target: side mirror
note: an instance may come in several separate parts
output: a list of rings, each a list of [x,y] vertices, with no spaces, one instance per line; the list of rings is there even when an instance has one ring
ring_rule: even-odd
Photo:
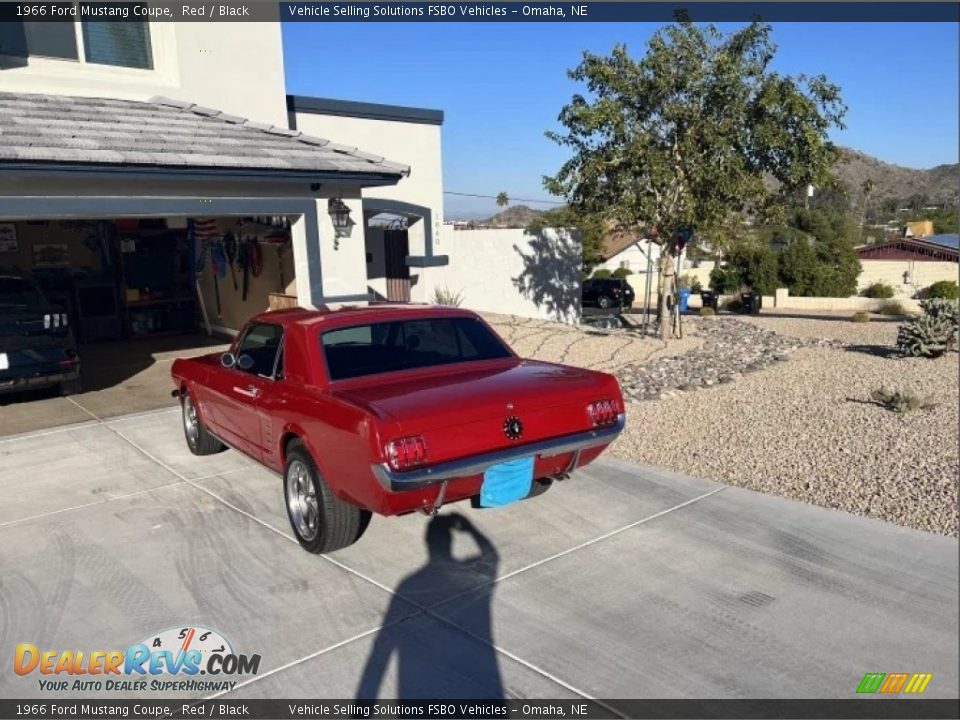
[[[225,352],[220,356],[221,365],[226,368],[231,368],[235,366],[237,361],[234,355],[229,352]]]
[[[254,361],[252,357],[246,354],[241,354],[236,360],[236,365],[240,370],[247,371],[251,370],[254,366]]]

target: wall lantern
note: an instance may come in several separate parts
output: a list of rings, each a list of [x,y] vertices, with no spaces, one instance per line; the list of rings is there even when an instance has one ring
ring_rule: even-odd
[[[328,212],[333,222],[333,224],[338,236],[344,236],[351,226],[350,209],[340,198],[331,198],[328,203]]]

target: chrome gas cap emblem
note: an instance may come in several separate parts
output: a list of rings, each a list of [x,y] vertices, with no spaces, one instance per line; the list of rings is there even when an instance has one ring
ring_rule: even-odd
[[[503,427],[503,431],[507,438],[512,440],[516,440],[520,438],[523,432],[523,425],[519,418],[515,416],[509,416],[504,422]]]

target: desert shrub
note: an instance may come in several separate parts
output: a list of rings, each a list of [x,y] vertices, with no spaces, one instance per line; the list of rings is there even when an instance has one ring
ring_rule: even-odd
[[[852,315],[851,320],[857,323],[866,323],[870,321],[870,316],[868,312],[859,311],[861,312],[856,312]]]
[[[927,299],[921,301],[920,304],[925,314],[935,317],[945,317],[951,322],[956,330],[960,324],[960,305],[955,301],[944,299]]]
[[[893,287],[883,282],[878,281],[865,288],[862,294],[867,298],[884,299],[888,299],[893,297],[895,292]]]
[[[887,302],[882,303],[879,309],[879,312],[884,315],[891,316],[903,316],[909,314],[900,301],[892,300]]]
[[[929,286],[926,293],[927,297],[933,299],[938,299],[957,300],[960,295],[960,288],[957,281],[938,281]]]
[[[742,311],[743,305],[741,299],[736,297],[725,300],[723,305],[724,309],[731,312],[738,312]]]
[[[620,267],[613,271],[610,276],[614,278],[624,278],[634,273],[628,268],[624,268]]]
[[[605,279],[610,278],[612,274],[610,270],[603,268],[601,268],[594,271],[592,277],[594,279]]]
[[[458,307],[462,304],[463,300],[462,293],[453,291],[446,287],[434,287],[433,303],[437,305],[442,305]]]
[[[699,315],[703,317],[712,317],[716,315],[715,310],[711,307],[702,307],[699,311]]]
[[[725,265],[721,266],[717,266],[710,272],[710,287],[716,294],[738,291],[743,284],[742,272],[740,268],[730,265]]]
[[[686,288],[690,289],[692,293],[699,293],[702,289],[702,285],[699,279],[695,275],[689,274],[684,274],[679,278],[678,285],[681,288]]]
[[[956,346],[957,338],[957,331],[956,324],[946,315],[937,316],[925,314],[910,320],[899,327],[897,338],[897,347],[900,353],[905,356],[934,358],[942,355],[948,350]]]
[[[723,266],[712,271],[710,278],[711,287],[718,293],[735,292],[742,287],[748,287],[761,294],[772,294],[779,285],[779,266],[778,253],[769,247],[761,245],[744,245],[733,247],[728,253]]]
[[[929,409],[936,405],[931,396],[922,397],[913,393],[888,390],[883,386],[871,393],[871,399],[876,403],[894,412],[903,413],[921,409]]]

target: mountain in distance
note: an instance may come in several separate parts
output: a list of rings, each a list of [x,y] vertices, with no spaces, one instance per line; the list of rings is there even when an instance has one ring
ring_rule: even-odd
[[[840,147],[841,157],[834,169],[838,179],[847,188],[850,199],[858,204],[863,196],[862,186],[866,180],[872,180],[874,184],[871,196],[871,204],[879,201],[895,199],[905,201],[913,197],[921,197],[926,202],[956,205],[960,186],[960,163],[940,165],[930,169],[913,169],[885,162],[862,152],[850,148]],[[520,204],[508,207],[501,212],[486,218],[476,213],[461,213],[456,219],[473,220],[477,226],[519,228],[528,227],[546,212]]]
[[[865,181],[870,180],[874,183],[871,200],[898,199],[905,200],[914,196],[921,196],[930,202],[956,203],[958,189],[960,185],[960,163],[941,165],[927,170],[908,168],[882,161],[865,153],[850,148],[840,147],[841,158],[835,167],[835,172],[839,180],[847,187],[850,197],[860,199],[863,195],[862,187]]]

